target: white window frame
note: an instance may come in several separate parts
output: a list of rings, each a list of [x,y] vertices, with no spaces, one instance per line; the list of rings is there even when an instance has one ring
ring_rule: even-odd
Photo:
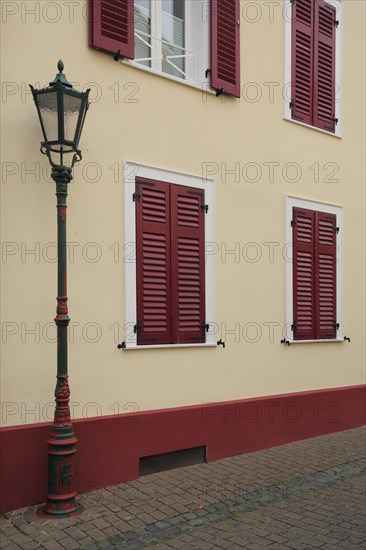
[[[283,96],[284,98],[284,111],[283,118],[296,124],[298,124],[335,137],[342,138],[342,132],[343,123],[342,112],[342,99],[343,95],[342,84],[342,56],[343,49],[342,45],[343,37],[343,4],[342,0],[324,0],[336,9],[336,16],[339,23],[336,33],[335,85],[336,89],[335,117],[339,119],[335,127],[335,133],[327,131],[312,125],[298,121],[292,118],[290,105],[291,99],[291,64],[292,42],[292,18],[291,20],[292,7],[291,0],[285,0],[284,14],[285,22],[285,63]]]
[[[344,239],[343,235],[344,231],[343,207],[339,205],[331,204],[303,198],[287,195],[286,198],[286,244],[284,257],[286,266],[286,323],[284,333],[285,339],[292,344],[327,342],[344,342],[344,319],[343,315],[344,307],[343,303],[344,299],[343,284],[344,257],[343,244]],[[336,339],[323,339],[297,340],[293,339],[293,331],[290,329],[293,322],[293,272],[292,249],[293,229],[290,222],[293,218],[293,207],[307,209],[336,215],[337,226],[339,227],[339,231],[336,235],[336,317],[339,326]]]
[[[192,39],[193,36],[202,36],[202,48],[197,53],[196,73],[194,76],[194,64],[188,56],[186,62],[189,78],[185,79],[170,75],[161,70],[161,60],[152,60],[151,67],[147,67],[134,60],[126,59],[121,60],[121,63],[129,65],[144,71],[149,72],[188,86],[200,89],[202,91],[215,93],[210,86],[210,81],[208,75],[206,77],[206,69],[210,67],[209,50],[209,24],[210,20],[209,11],[207,8],[207,0],[186,0],[185,5],[186,22],[185,27],[185,48],[188,52],[193,50]],[[151,34],[151,46],[158,50],[161,50],[161,16],[162,4],[161,0],[151,0],[151,13],[152,23]],[[202,16],[198,18],[194,16],[192,5],[193,1],[195,4],[199,1],[201,5],[201,12]]]
[[[124,259],[125,291],[125,318],[124,333],[125,349],[151,349],[185,347],[200,347],[217,346],[215,299],[215,255],[206,253],[215,241],[215,181],[210,179],[149,166],[127,160],[124,164],[124,249],[126,254]],[[140,177],[182,186],[198,188],[205,191],[205,202],[208,206],[208,210],[205,216],[205,300],[206,307],[205,322],[209,324],[209,330],[206,334],[206,343],[179,344],[137,345],[137,336],[132,330],[137,321],[136,263],[136,218],[135,203],[133,199],[136,177]],[[134,255],[131,259],[131,250]]]

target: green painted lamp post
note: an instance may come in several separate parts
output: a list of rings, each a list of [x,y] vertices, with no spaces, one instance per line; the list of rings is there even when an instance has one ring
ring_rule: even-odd
[[[57,382],[55,392],[56,405],[54,419],[48,443],[48,483],[47,504],[36,511],[39,516],[56,518],[69,517],[83,511],[75,500],[76,494],[74,479],[74,457],[76,450],[76,439],[74,435],[70,415],[69,402],[70,392],[68,382],[68,362],[67,355],[69,318],[67,303],[66,206],[68,185],[72,180],[72,169],[75,163],[81,160],[82,156],[78,146],[85,118],[89,105],[89,90],[80,93],[74,89],[63,73],[64,63],[60,60],[57,65],[59,72],[48,87],[38,90],[31,88],[40,121],[44,139],[41,143],[41,152],[47,156],[52,167],[52,178],[56,185],[57,210],[58,258],[58,283],[56,324],[57,328]]]

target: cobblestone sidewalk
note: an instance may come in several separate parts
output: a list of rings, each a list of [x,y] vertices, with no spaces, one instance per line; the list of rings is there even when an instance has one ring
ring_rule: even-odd
[[[37,549],[54,550],[135,549],[152,548],[159,549],[222,548],[277,549],[281,548],[306,549],[311,548],[352,550],[366,548],[365,470],[365,428],[358,428],[218,461],[213,463],[186,467],[146,476],[136,481],[82,495],[78,499],[87,508],[81,516],[57,521],[40,519],[34,515],[35,507],[15,511],[0,517],[1,548],[9,550],[30,550]]]

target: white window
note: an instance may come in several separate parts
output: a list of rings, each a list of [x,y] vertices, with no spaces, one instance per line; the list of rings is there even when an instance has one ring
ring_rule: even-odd
[[[286,322],[285,337],[287,341],[292,343],[309,342],[325,342],[344,341],[343,310],[343,235],[344,231],[343,214],[343,209],[341,206],[329,204],[291,196],[286,196],[286,244],[284,257],[286,264]],[[295,229],[295,225],[299,223],[299,220],[294,219],[294,212],[299,209],[303,209],[304,213],[311,211],[316,213],[329,214],[329,217],[335,217],[336,223],[334,227],[336,240],[336,291],[335,295],[336,303],[336,318],[335,337],[324,339],[298,339],[296,335],[296,319],[294,319],[295,311],[295,300],[294,295],[295,283],[294,279],[295,275],[294,270],[295,260],[294,256],[295,242],[294,233]],[[317,315],[314,311],[310,312],[306,309],[308,305],[297,306],[297,309],[303,309],[303,316],[309,319],[312,324]],[[312,266],[303,264],[300,268],[302,271],[301,277],[303,282]],[[319,280],[317,284],[312,276],[314,286],[312,291],[315,295],[315,301],[317,292],[316,287],[321,288],[320,273]],[[303,297],[309,293],[309,289],[305,288],[304,283],[301,292]],[[304,235],[309,234],[310,228],[305,226]],[[325,277],[329,277],[329,273],[325,273]],[[325,310],[328,306],[325,303]],[[305,255],[301,251],[300,254]]]
[[[342,90],[341,86],[343,17],[342,0],[289,0],[285,0],[284,12],[285,16],[285,63],[284,86],[284,119],[339,137],[342,137]],[[331,67],[331,57],[325,58],[325,54],[329,55],[330,46],[334,51],[334,60]],[[331,116],[332,120],[324,122],[328,109],[332,110]],[[332,86],[331,96],[333,100],[333,106],[329,106],[329,90]],[[327,43],[329,36],[333,36],[333,45]],[[323,19],[326,11],[328,15],[328,20]],[[298,52],[294,59],[292,59],[293,52]],[[329,18],[333,19],[332,23]]]
[[[129,349],[212,346],[217,346],[217,333],[215,321],[215,255],[210,253],[215,241],[215,188],[214,181],[195,176],[170,171],[131,162],[124,162],[124,213],[125,287],[125,326],[124,348]],[[207,206],[204,223],[205,231],[204,239],[205,243],[205,322],[209,327],[205,337],[205,342],[180,344],[138,345],[136,332],[137,316],[137,278],[136,259],[140,253],[136,246],[136,203],[133,196],[136,192],[136,182],[142,178],[146,180],[204,190],[205,210]]]
[[[135,58],[132,63],[136,63],[157,72],[200,86],[207,82],[206,70],[209,66],[208,51],[208,30],[209,16],[205,11],[205,2],[198,0],[135,0],[134,18],[135,24]]]

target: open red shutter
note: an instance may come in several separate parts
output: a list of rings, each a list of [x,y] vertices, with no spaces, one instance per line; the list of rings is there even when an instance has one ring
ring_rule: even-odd
[[[315,297],[314,264],[315,253],[314,249],[315,221],[314,212],[310,210],[293,208],[293,304],[294,308],[293,317],[293,334],[295,340],[311,340],[315,338]]]
[[[223,92],[236,97],[240,97],[240,0],[211,0],[211,86],[218,92]]]
[[[320,339],[332,339],[337,337],[336,318],[336,216],[331,214],[315,212],[315,269],[316,319],[316,324],[315,338]]]
[[[121,57],[134,58],[134,0],[89,0],[89,45],[96,48],[116,54],[120,52]]]
[[[313,31],[314,9],[314,0],[295,0],[292,9],[292,32],[291,77],[292,87],[291,98],[292,118],[308,124],[313,124]]]
[[[335,131],[335,36],[336,32],[335,19],[335,8],[323,0],[316,0],[315,5],[314,48],[314,104],[313,125],[322,129],[333,132]]]
[[[175,343],[196,343],[205,341],[205,288],[204,235],[204,219],[205,213],[203,208],[204,194],[203,190],[174,185],[171,189],[172,257],[172,329]]]
[[[171,268],[170,245],[170,209],[169,184],[139,179],[136,182],[136,263],[137,285],[137,318],[136,322],[137,344],[163,344],[172,342],[171,329]]]

